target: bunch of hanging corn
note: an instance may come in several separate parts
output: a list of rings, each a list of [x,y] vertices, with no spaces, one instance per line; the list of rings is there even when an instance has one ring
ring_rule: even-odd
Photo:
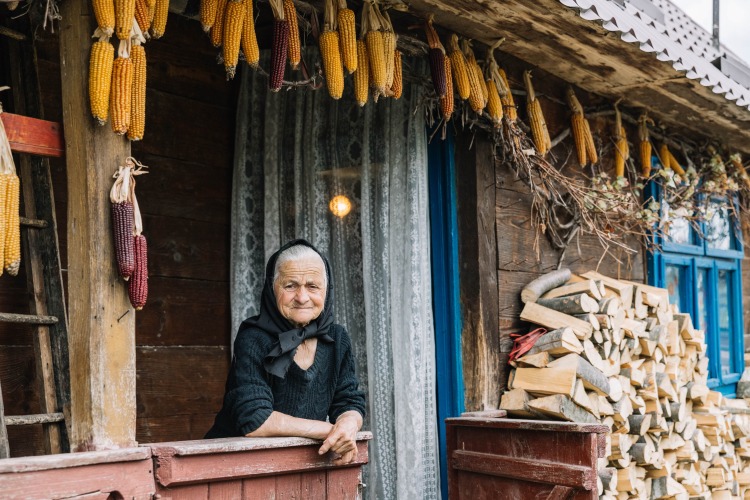
[[[118,266],[118,272],[123,279],[128,280],[134,271],[134,209],[131,197],[132,166],[120,166],[115,175],[115,180],[110,191],[111,211],[112,226],[113,230],[115,254]]]
[[[293,0],[283,0],[285,14],[285,18],[288,23],[289,34],[288,47],[288,59],[291,67],[294,71],[299,66],[301,59],[301,45],[296,8],[294,7]]]
[[[377,4],[372,4],[368,2],[363,3],[362,20],[362,29],[365,41],[370,73],[370,84],[373,90],[375,100],[382,95],[386,95],[386,76],[385,42],[383,30],[381,32],[381,23]]]
[[[470,84],[467,63],[464,55],[459,47],[457,34],[451,34],[448,41],[448,55],[451,65],[451,71],[455,85],[454,86],[458,93],[459,97],[463,100],[469,99],[470,93]]]
[[[217,0],[216,11],[213,23],[210,28],[209,35],[210,40],[213,46],[217,48],[222,45],[224,34],[224,26],[226,19],[226,9],[228,1],[226,0]],[[273,2],[271,4],[273,7]]]
[[[572,112],[571,121],[571,130],[575,143],[576,151],[580,166],[583,167],[589,162],[594,165],[598,160],[598,156],[595,144],[588,121],[585,117],[583,112],[583,108],[575,95],[572,87],[568,87],[567,92],[568,101]]]
[[[20,269],[21,256],[20,249],[20,226],[19,217],[20,195],[20,182],[16,172],[11,150],[2,121],[0,119],[0,276],[4,270],[14,277]],[[0,106],[0,114],[3,110]]]
[[[100,31],[100,39],[92,44],[90,55],[89,68],[89,97],[91,112],[99,125],[103,125],[107,120],[109,112],[110,91],[112,82],[112,76],[114,57],[114,48],[109,40],[109,36]]]
[[[629,147],[625,130],[622,124],[621,114],[616,103],[615,106],[615,127],[613,139],[614,144],[615,166],[615,178],[623,177],[625,174],[625,164],[629,156]]]
[[[349,74],[353,73],[357,70],[358,64],[358,55],[356,34],[355,15],[354,11],[348,8],[346,0],[338,0],[338,9],[337,14],[340,48],[344,66]],[[291,0],[288,0],[291,4]]]
[[[324,74],[329,95],[334,99],[340,99],[343,94],[344,84],[344,78],[342,61],[340,47],[338,27],[337,10],[334,0],[326,0],[324,14],[324,27],[319,39],[319,44],[323,65]]]
[[[470,88],[469,101],[470,105],[475,112],[480,113],[485,107],[487,103],[487,91],[481,70],[477,62],[469,40],[464,39],[462,42],[462,48],[467,64],[468,79]]]
[[[649,136],[648,128],[648,124],[654,125],[653,120],[648,117],[646,113],[643,113],[639,118],[638,134],[639,140],[639,151],[641,166],[641,172],[643,177],[648,178],[650,175],[651,169],[652,147]]]
[[[242,36],[247,10],[244,0],[229,0],[226,6],[222,50],[227,80],[233,79],[236,72],[236,68],[239,58],[239,54]]]
[[[682,176],[686,175],[684,170],[669,149],[667,143],[662,143],[659,153],[659,159],[662,164],[664,168],[673,170],[677,174]]]
[[[447,89],[447,83],[446,66],[444,60],[446,56],[445,50],[433,25],[432,16],[430,16],[425,23],[424,27],[429,47],[429,61],[432,80],[434,89],[438,97],[445,96]]]
[[[288,51],[289,35],[289,24],[286,19],[283,4],[283,0],[270,0],[270,4],[272,9],[274,18],[273,31],[273,37],[271,59],[271,65],[269,75],[269,89],[274,92],[278,92],[281,88],[283,80]],[[321,34],[321,41],[323,37]]]
[[[492,121],[495,128],[501,127],[504,114],[501,94],[507,93],[504,81],[500,75],[499,69],[491,49],[488,53],[486,67],[486,84],[488,91],[487,111]]]
[[[110,37],[114,34],[115,22],[115,5],[113,0],[93,0],[92,3],[95,16],[99,30],[108,37]]]
[[[243,0],[245,7],[245,14],[242,31],[241,47],[246,61],[252,68],[257,68],[260,56],[259,48],[255,31],[253,8],[253,0]]]
[[[536,96],[531,80],[531,71],[524,71],[524,81],[527,93],[526,106],[530,126],[532,133],[533,140],[539,154],[543,156],[548,152],[551,147],[551,141],[540,103]]]

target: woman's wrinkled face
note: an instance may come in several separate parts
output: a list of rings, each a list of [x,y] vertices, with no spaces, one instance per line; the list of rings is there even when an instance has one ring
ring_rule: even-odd
[[[297,326],[305,326],[320,315],[324,306],[326,293],[325,286],[325,270],[323,264],[317,259],[300,259],[282,263],[279,267],[278,279],[274,282],[274,291],[278,309],[284,317]]]

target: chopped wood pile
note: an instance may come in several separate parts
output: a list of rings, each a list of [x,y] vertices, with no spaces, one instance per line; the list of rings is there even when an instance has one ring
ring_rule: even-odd
[[[526,353],[512,361],[509,389],[502,397],[501,406],[511,417],[565,420],[588,423],[603,423],[611,429],[607,445],[608,458],[600,464],[599,491],[601,499],[725,499],[750,498],[750,408],[745,400],[730,400],[707,387],[708,361],[703,331],[695,329],[689,315],[680,313],[669,301],[667,290],[628,281],[612,279],[592,271],[578,277],[563,269],[543,276],[526,286],[522,293],[523,309],[521,319],[548,329]]]

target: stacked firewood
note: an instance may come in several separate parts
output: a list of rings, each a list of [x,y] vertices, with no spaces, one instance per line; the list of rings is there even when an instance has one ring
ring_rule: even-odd
[[[729,400],[708,388],[708,359],[703,331],[695,329],[689,316],[670,304],[667,290],[628,281],[611,279],[593,271],[576,277],[565,269],[542,276],[523,289],[521,319],[548,329],[531,347],[521,336],[515,345],[526,346],[514,357],[507,391],[502,397],[501,406],[511,417],[549,419],[605,424],[611,429],[607,445],[607,458],[600,463],[599,494],[606,499],[646,498],[651,499],[674,498],[750,498],[750,409],[744,400]]]

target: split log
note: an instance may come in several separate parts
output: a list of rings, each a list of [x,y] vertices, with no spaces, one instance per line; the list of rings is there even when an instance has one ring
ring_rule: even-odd
[[[579,353],[583,352],[583,347],[581,343],[578,339],[572,328],[566,327],[551,331],[545,334],[537,340],[532,348],[527,352],[525,356],[533,355],[544,352],[554,356],[559,356],[571,353]]]
[[[520,418],[532,418],[537,417],[540,415],[529,408],[528,404],[532,399],[530,395],[525,391],[521,389],[513,389],[504,393],[501,398],[500,409],[505,410],[509,416]]]
[[[604,284],[605,288],[612,290],[618,294],[625,308],[630,308],[632,304],[634,288],[633,285],[627,284],[621,281],[607,277],[595,271],[589,271],[581,275],[582,277],[602,281]]]
[[[590,413],[573,402],[568,396],[558,394],[536,399],[529,402],[529,407],[546,415],[568,421],[586,423],[598,423],[598,420]]]
[[[525,321],[540,325],[552,330],[567,327],[572,328],[576,336],[580,339],[590,338],[593,332],[593,328],[591,324],[573,317],[539,305],[529,301],[524,307],[521,313],[520,318]]]
[[[569,269],[560,269],[543,275],[528,284],[522,289],[521,296],[522,303],[536,302],[543,294],[552,289],[560,286],[567,282],[571,277],[571,273]]]
[[[552,289],[541,296],[541,299],[548,299],[586,293],[598,301],[602,299],[602,294],[597,283],[593,280],[586,280],[569,284]]]
[[[590,363],[580,356],[576,354],[569,354],[548,364],[547,369],[551,368],[560,370],[561,373],[568,373],[564,370],[572,368],[577,376],[583,383],[586,388],[595,391],[599,394],[604,396],[608,396],[610,391],[609,382],[602,372],[593,367]]]
[[[589,313],[597,313],[599,308],[597,301],[583,292],[582,294],[553,298],[543,299],[541,298],[536,301],[539,305],[553,309],[564,314],[575,315]]]

